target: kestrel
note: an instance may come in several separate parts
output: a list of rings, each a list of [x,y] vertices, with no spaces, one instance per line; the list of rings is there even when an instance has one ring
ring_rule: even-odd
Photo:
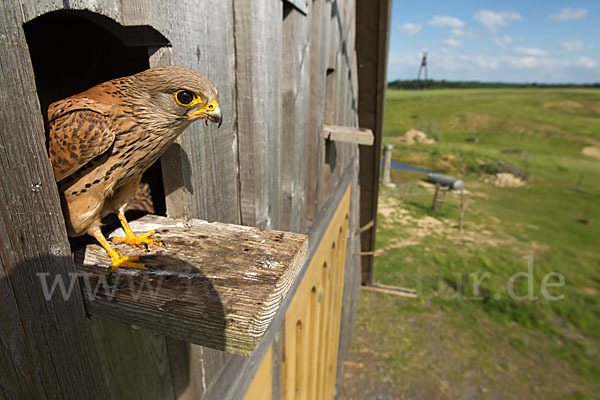
[[[125,237],[113,238],[113,242],[120,242],[139,247],[161,243],[150,238],[154,230],[136,237],[124,216],[127,201],[138,185],[144,171],[154,163],[191,122],[202,118],[220,124],[222,120],[216,87],[204,76],[192,70],[177,66],[169,66],[149,69],[134,75],[104,82],[86,91],[51,104],[48,109],[49,139],[49,153],[60,194],[63,211],[69,236],[79,236],[87,233],[97,239],[111,257],[113,269],[120,267],[143,268],[142,264],[135,262],[137,258],[124,256],[113,248],[101,232],[101,218],[113,212],[117,214],[125,233]]]

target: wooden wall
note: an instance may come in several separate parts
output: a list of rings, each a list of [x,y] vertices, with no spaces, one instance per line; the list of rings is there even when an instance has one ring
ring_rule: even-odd
[[[319,241],[324,231],[323,223],[337,207],[335,200],[351,183],[350,218],[342,303],[341,338],[338,361],[341,366],[349,340],[360,282],[359,191],[357,145],[324,141],[321,134],[324,123],[358,127],[358,83],[354,0],[308,0],[303,12],[285,0],[170,1],[134,0],[72,0],[60,2],[45,0],[9,0],[0,4],[0,97],[2,113],[0,120],[0,213],[3,223],[0,233],[0,386],[0,399],[21,398],[217,399],[242,397],[270,343],[277,340],[284,316],[276,320],[253,357],[245,358],[182,342],[96,318],[88,319],[79,296],[44,301],[36,273],[68,276],[74,269],[55,185],[45,148],[44,129],[33,69],[23,27],[27,22],[52,11],[85,10],[111,19],[102,26],[150,26],[170,42],[169,47],[142,28],[121,35],[120,40],[139,40],[136,46],[148,47],[150,66],[174,63],[200,71],[218,86],[224,121],[221,129],[193,123],[161,159],[167,215],[180,218],[196,218],[308,233],[312,242]],[[281,364],[281,353],[275,346],[271,354],[275,373]],[[62,62],[49,58],[48,63]]]

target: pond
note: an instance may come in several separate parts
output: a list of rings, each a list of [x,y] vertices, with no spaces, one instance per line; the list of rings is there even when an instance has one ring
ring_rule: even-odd
[[[412,166],[398,161],[392,160],[391,161],[391,169],[393,170],[397,170],[413,172],[429,173],[433,171],[417,167]],[[382,167],[383,165],[383,160],[382,162]]]

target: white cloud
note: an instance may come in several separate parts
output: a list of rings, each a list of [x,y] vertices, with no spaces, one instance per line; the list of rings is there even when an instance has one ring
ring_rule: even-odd
[[[517,54],[526,56],[531,57],[543,57],[547,55],[547,52],[543,50],[538,48],[516,47],[514,50]]]
[[[477,59],[476,62],[482,67],[495,70],[499,68],[499,64],[498,61],[494,60],[481,59]]]
[[[472,58],[472,62],[476,63],[479,66],[485,68],[494,70],[499,68],[499,64],[498,61],[492,58],[486,57],[477,56]]]
[[[432,26],[444,27],[457,28],[461,28],[465,26],[465,23],[461,20],[454,17],[436,15],[427,23]]]
[[[504,47],[504,45],[511,43],[513,40],[511,36],[507,35],[502,35],[504,36],[498,37],[499,36],[494,37],[494,41],[498,46],[503,47]]]
[[[404,24],[398,26],[398,27],[401,31],[410,36],[411,36],[415,35],[421,31],[423,25],[410,23],[406,23]]]
[[[584,43],[580,41],[566,41],[561,43],[557,46],[564,51],[572,52],[576,52],[584,50]]]
[[[462,43],[459,41],[453,38],[448,38],[444,40],[443,43],[444,44],[451,47],[458,47],[462,46]]]
[[[442,70],[457,71],[463,71],[465,75],[471,77],[467,79],[479,79],[474,76],[479,71],[491,71],[500,69],[500,64],[495,57],[485,56],[477,56],[465,54],[448,53],[440,57],[437,64]]]
[[[462,29],[457,28],[453,28],[450,32],[453,36],[457,37],[472,38],[476,38],[477,36],[474,32],[470,31],[466,31]]]
[[[539,63],[538,59],[534,57],[528,56],[529,57],[524,57],[512,59],[511,62],[515,67],[520,68],[532,68],[537,67]]]
[[[588,10],[584,8],[574,9],[567,7],[562,9],[559,13],[555,14],[550,14],[549,17],[556,20],[561,21],[568,21],[582,19],[586,17],[588,13]]]
[[[493,33],[497,32],[501,28],[507,25],[509,21],[522,21],[523,17],[519,13],[512,11],[508,11],[496,12],[489,10],[480,10],[473,15],[475,19],[486,27]]]
[[[467,34],[466,32],[462,30],[457,28],[453,28],[451,31],[451,34],[458,37],[462,37],[466,35]]]
[[[598,66],[598,62],[588,57],[582,57],[579,59],[579,63],[584,67],[588,69],[594,69]]]

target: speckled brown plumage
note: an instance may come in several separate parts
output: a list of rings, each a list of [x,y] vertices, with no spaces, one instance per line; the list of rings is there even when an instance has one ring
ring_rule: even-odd
[[[100,84],[86,91],[51,104],[48,110],[49,134],[49,152],[60,193],[67,228],[69,236],[77,236],[87,233],[97,238],[109,253],[114,250],[108,248],[100,231],[100,219],[113,211],[119,215],[131,245],[151,244],[153,240],[145,238],[135,241],[123,216],[127,201],[139,183],[142,173],[153,164],[167,148],[192,121],[203,118],[221,123],[221,115],[217,100],[218,94],[213,84],[200,74],[187,68],[172,66],[150,69],[131,76],[113,80]],[[111,254],[114,265],[119,266],[122,254]]]

